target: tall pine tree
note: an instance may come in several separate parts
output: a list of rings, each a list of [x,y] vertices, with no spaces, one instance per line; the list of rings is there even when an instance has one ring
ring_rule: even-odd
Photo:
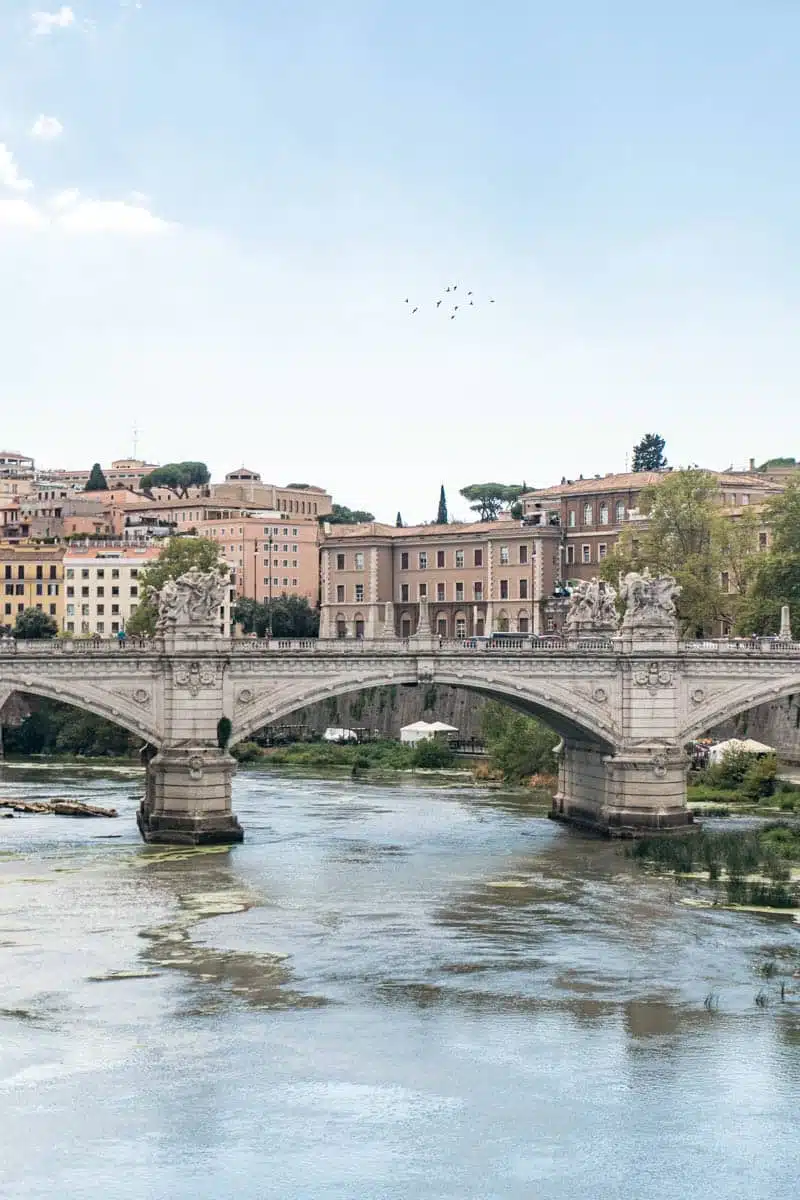
[[[402,516],[399,510],[396,517],[396,527],[401,528],[403,527],[403,523]]]
[[[440,495],[436,523],[439,524],[448,524],[448,513],[444,486],[442,483],[440,491]]]
[[[85,486],[85,491],[93,491],[108,490],[107,482],[99,463],[95,463],[92,468],[87,482]]]

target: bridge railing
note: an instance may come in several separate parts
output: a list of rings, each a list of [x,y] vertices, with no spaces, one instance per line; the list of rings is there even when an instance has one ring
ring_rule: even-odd
[[[693,654],[704,654],[711,653],[730,656],[796,655],[800,654],[800,642],[768,638],[746,638],[742,639],[700,639],[681,642],[678,649]]]

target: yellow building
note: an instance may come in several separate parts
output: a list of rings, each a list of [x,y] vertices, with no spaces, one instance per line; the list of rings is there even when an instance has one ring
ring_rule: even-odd
[[[14,545],[0,542],[0,584],[2,588],[0,616],[0,624],[13,626],[19,614],[27,608],[39,609],[56,619],[60,630],[62,626],[64,601],[63,562],[65,547],[56,546]]]

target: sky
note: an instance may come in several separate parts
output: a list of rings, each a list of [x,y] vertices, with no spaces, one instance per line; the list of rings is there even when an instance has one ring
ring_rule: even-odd
[[[0,447],[33,455],[41,467],[79,467],[133,453],[152,461],[204,460],[216,478],[243,464],[275,483],[305,482],[326,487],[340,503],[411,522],[435,519],[441,482],[453,516],[469,515],[458,488],[487,479],[541,485],[625,468],[634,443],[649,430],[665,436],[669,463],[724,468],[798,452],[796,411],[800,387],[800,123],[800,6],[793,0],[675,0],[668,5],[589,0],[403,0],[88,0],[70,5],[0,0]]]

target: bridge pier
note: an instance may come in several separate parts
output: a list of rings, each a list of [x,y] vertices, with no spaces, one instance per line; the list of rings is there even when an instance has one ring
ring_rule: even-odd
[[[639,747],[610,754],[598,745],[566,738],[564,742],[559,764],[559,784],[551,813],[552,818],[611,837],[643,837],[658,832],[686,832],[691,828],[693,819],[686,806],[686,759],[682,747]]]
[[[205,745],[187,745],[163,749],[147,762],[146,793],[137,814],[137,824],[145,842],[190,845],[223,844],[241,842],[244,836],[242,827],[231,810],[231,780],[236,768],[235,760],[223,750]]]

